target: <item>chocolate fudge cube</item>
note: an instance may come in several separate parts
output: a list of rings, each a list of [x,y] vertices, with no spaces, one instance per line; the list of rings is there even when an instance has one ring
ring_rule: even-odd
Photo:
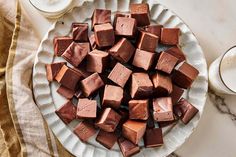
[[[178,60],[179,59],[174,56],[170,54],[165,52],[164,50],[160,55],[156,66],[155,69],[162,71],[168,74],[170,74],[174,68],[178,61]]]
[[[148,70],[151,66],[153,62],[155,55],[154,53],[148,52],[143,50],[137,49],[136,50],[133,60],[132,64],[137,67],[142,68],[145,70]]]
[[[62,66],[66,64],[66,62],[56,62],[58,63],[46,64],[46,70],[47,80],[51,82],[51,81],[55,80],[55,78],[58,73],[62,67]]]
[[[93,73],[93,74],[86,78],[81,81],[81,85],[83,92],[83,94],[87,97],[89,96],[98,89],[103,86],[104,86],[104,82],[103,81],[99,75],[98,73]]]
[[[131,17],[136,19],[138,27],[139,26],[143,26],[150,25],[150,20],[149,5],[147,3],[143,3],[141,4],[131,4],[130,8],[131,16]]]
[[[186,60],[186,58],[183,52],[179,46],[174,46],[170,48],[165,51],[165,52],[170,54],[176,57],[177,59],[178,57],[178,62],[176,63],[179,63]]]
[[[82,75],[81,75],[65,65],[63,65],[63,66],[55,78],[57,82],[64,86],[65,87],[66,87],[74,91],[75,91],[78,86],[78,82],[83,78]]]
[[[173,90],[172,82],[170,77],[168,75],[160,74],[162,73],[157,73],[152,76],[152,81],[154,88],[154,93],[152,93],[156,96],[166,96],[170,94]]]
[[[72,36],[74,41],[79,42],[88,42],[88,23],[73,23],[72,26]]]
[[[126,121],[123,125],[122,130],[122,135],[129,140],[135,144],[138,144],[139,140],[140,141],[144,134],[146,129],[146,122],[132,121],[134,120],[130,120]]]
[[[131,79],[131,85],[130,94],[132,98],[147,98],[151,96],[153,91],[153,85],[148,75],[149,74],[143,73],[133,73]]]
[[[94,30],[95,35],[95,39],[96,45],[98,45],[100,47],[105,47],[114,45],[115,39],[114,31],[112,25],[110,23],[106,23],[106,24],[95,25]]]
[[[93,29],[95,25],[102,24],[111,23],[111,10],[101,9],[95,9],[92,15],[91,20],[92,24],[91,25],[92,29]]]
[[[189,64],[185,62],[181,62],[183,63],[180,63],[175,67],[172,77],[173,82],[180,87],[183,88],[187,89],[188,88],[192,85],[193,82],[197,77],[199,73],[199,71],[195,68]]]
[[[59,56],[61,56],[64,52],[69,46],[73,41],[74,40],[70,37],[55,37],[53,41],[54,47],[54,55]]]
[[[115,109],[118,109],[120,107],[123,97],[123,89],[121,87],[110,85],[106,85],[105,88],[104,92],[103,99],[102,103],[103,107],[111,107]]]
[[[149,116],[149,108],[148,99],[144,100],[130,100],[129,103],[129,117],[130,119],[143,120],[147,120]]]
[[[174,120],[173,111],[173,107],[171,97],[160,97],[162,98],[157,98],[153,99],[153,116],[155,121],[160,122],[166,121],[170,121]]]
[[[137,41],[137,48],[143,50],[150,52],[155,52],[156,47],[157,49],[158,43],[158,38],[159,40],[158,36],[155,35],[147,32],[141,31],[138,36]]]
[[[113,147],[117,140],[117,137],[115,133],[111,133],[100,130],[96,138],[97,143],[98,142],[108,149],[111,149]]]
[[[140,147],[138,145],[134,144],[130,141],[122,137],[118,139],[118,144],[122,153],[124,157],[131,157],[131,156],[136,154],[140,152]]]
[[[119,63],[116,63],[116,64],[108,76],[108,78],[118,85],[122,87],[123,88],[128,80],[132,72],[132,71],[123,65]]]
[[[92,124],[91,124],[87,122],[84,121],[80,123],[75,127],[74,132],[79,138],[80,140],[84,142],[88,141],[89,138],[96,134],[96,131]]]
[[[94,50],[88,54],[86,59],[87,59],[86,71],[87,70],[89,72],[95,72],[102,73],[107,66],[109,61],[108,55],[110,55],[106,52],[102,51],[96,49]]]
[[[68,101],[58,109],[55,112],[65,124],[68,124],[69,123],[76,118],[76,108],[71,101]]]
[[[76,92],[68,88],[63,86],[64,85],[60,85],[60,86],[57,90],[58,93],[64,97],[68,99],[72,99],[75,93]]]
[[[135,50],[134,46],[125,38],[123,38],[119,40],[109,51],[110,55],[111,55],[116,59],[121,62],[125,63],[129,61],[133,54]]]
[[[118,125],[121,118],[121,117],[117,112],[110,108],[105,108],[105,110],[103,112],[101,116],[96,124],[96,126],[100,128],[102,130],[108,132],[114,132],[117,126]]]
[[[163,27],[163,25],[148,25],[150,26],[145,26],[144,29],[145,31],[153,34],[159,37],[160,39],[161,35],[161,30]]]
[[[172,101],[173,105],[175,105],[181,97],[183,95],[184,91],[185,90],[175,85],[173,85],[173,90],[171,94],[170,95],[171,99],[172,97]]]
[[[96,118],[97,108],[97,104],[96,100],[90,100],[86,98],[82,98],[84,99],[80,99],[78,100],[77,109],[77,118]]]
[[[81,63],[88,53],[89,51],[90,53],[90,47],[89,43],[78,43],[72,42],[71,44],[65,51],[62,55],[63,58],[71,64],[76,67]]]
[[[162,28],[161,37],[161,42],[162,44],[171,45],[177,45],[179,44],[179,40],[180,30],[179,28]]]
[[[134,37],[137,28],[136,27],[136,20],[134,18],[122,17],[118,17],[116,21],[115,28],[115,34],[118,35],[128,37]]]
[[[182,98],[181,98],[179,102],[175,105],[174,106],[174,111],[175,115],[177,115],[181,120],[184,124],[188,124],[191,119],[198,113],[198,109],[195,107],[189,102],[186,99]]]
[[[157,147],[162,146],[163,144],[163,140],[162,129],[160,128],[154,128],[152,129],[147,129],[144,136],[144,144],[146,148]]]
[[[130,18],[130,14],[128,13],[124,13],[117,11],[114,16],[113,25],[115,29],[116,25],[117,19],[119,17],[123,17]]]

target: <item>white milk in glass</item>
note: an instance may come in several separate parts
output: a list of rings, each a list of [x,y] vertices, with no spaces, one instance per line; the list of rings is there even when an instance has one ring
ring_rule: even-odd
[[[229,50],[223,55],[218,58],[210,65],[209,70],[209,77],[210,85],[216,92],[230,94],[236,94],[236,47],[234,47]]]

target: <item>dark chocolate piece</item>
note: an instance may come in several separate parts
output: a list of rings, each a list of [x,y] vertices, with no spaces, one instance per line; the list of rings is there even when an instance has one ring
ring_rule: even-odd
[[[198,113],[198,109],[195,107],[189,102],[186,99],[182,98],[181,98],[179,102],[175,105],[174,106],[174,111],[175,115],[177,115],[181,120],[184,124],[188,124],[191,119]]]
[[[187,89],[188,88],[192,85],[193,82],[197,77],[199,73],[199,71],[191,65],[186,62],[183,62],[179,64],[175,67],[172,77],[173,82],[180,87]]]
[[[136,19],[138,27],[139,26],[143,26],[150,25],[150,20],[149,5],[147,3],[144,3],[140,4],[131,4],[130,7],[131,17]]]
[[[162,44],[171,45],[177,45],[179,44],[179,40],[180,30],[179,28],[162,28],[161,37],[161,42]]]
[[[157,98],[153,99],[153,116],[155,121],[160,122],[166,121],[170,121],[174,120],[173,111],[173,107],[171,97],[160,97],[162,98]]]
[[[81,85],[83,92],[83,94],[87,97],[89,96],[98,89],[103,86],[104,86],[104,82],[103,81],[99,75],[98,73],[93,73],[93,74],[81,81]]]
[[[125,17],[129,18],[130,16],[130,14],[128,13],[122,13],[118,11],[117,11],[114,16],[113,25],[115,29],[116,25],[116,22],[118,17]]]
[[[162,130],[161,128],[154,128],[152,129],[147,129],[144,136],[144,144],[146,148],[157,147],[161,146],[163,145],[163,141]]]
[[[140,152],[140,150],[139,146],[134,144],[128,140],[122,137],[118,139],[118,144],[122,153],[124,157],[131,157],[131,156],[136,154]]]
[[[165,52],[164,50],[160,55],[156,66],[155,69],[162,71],[168,74],[170,74],[174,68],[178,61],[178,60],[179,59],[174,56],[170,54]]]
[[[74,40],[70,37],[55,37],[53,41],[54,47],[54,55],[59,56],[61,56],[64,52],[69,46],[73,41]]]
[[[96,134],[96,130],[95,129],[90,123],[84,121],[80,123],[75,127],[74,132],[79,138],[81,141],[86,142],[87,142],[89,138]]]
[[[132,72],[131,70],[127,68],[123,65],[119,63],[116,63],[116,64],[108,76],[108,78],[118,85],[122,87],[123,88],[128,80]]]
[[[145,70],[148,70],[151,66],[153,62],[155,55],[154,53],[148,52],[143,50],[137,49],[136,50],[133,60],[132,64],[137,67],[142,68]]]
[[[122,135],[129,140],[135,144],[138,144],[139,140],[140,141],[144,134],[146,129],[146,122],[132,121],[134,120],[130,120],[126,121],[123,125],[122,130]]]
[[[96,118],[97,108],[97,104],[96,100],[90,100],[86,98],[82,99],[80,99],[78,100],[77,109],[77,118]]]
[[[88,23],[73,23],[72,26],[72,36],[74,41],[79,42],[88,42]]]
[[[123,97],[123,89],[121,87],[110,85],[106,85],[105,88],[104,92],[103,99],[102,103],[103,107],[111,107],[115,109],[118,109],[120,107]]]
[[[156,96],[165,96],[169,95],[172,91],[173,90],[171,78],[169,76],[159,73],[157,73],[152,76],[152,81],[154,88],[154,92],[152,93]]]
[[[92,30],[93,29],[95,25],[109,23],[111,23],[111,10],[101,9],[95,9],[91,18],[92,25],[91,23]]]
[[[185,90],[175,85],[173,85],[173,90],[171,94],[170,95],[171,99],[172,97],[172,101],[173,105],[175,105],[181,97],[183,95],[184,91]]]
[[[122,17],[118,17],[116,21],[115,28],[115,34],[118,35],[128,37],[134,37],[134,36],[136,32],[136,20],[134,18]]]
[[[64,85],[60,85],[60,86],[57,90],[58,93],[64,97],[68,99],[72,99],[75,93],[76,92],[68,88],[63,86]]]
[[[121,62],[125,63],[129,61],[133,54],[135,50],[134,46],[125,38],[123,38],[119,40],[109,51],[110,54],[116,59]]]
[[[108,132],[114,132],[121,118],[121,117],[117,112],[110,108],[106,108],[103,112],[101,117],[99,119],[97,123],[96,122],[96,126],[100,128],[102,130]]]
[[[62,67],[62,66],[66,64],[66,62],[56,62],[58,63],[46,64],[46,70],[47,80],[51,82],[51,81],[55,80],[55,78],[58,73]]]
[[[68,124],[69,123],[76,118],[76,108],[71,101],[68,101],[58,109],[55,111],[56,113],[65,124]]]
[[[170,54],[176,57],[177,59],[178,57],[178,63],[179,63],[186,60],[186,58],[183,52],[179,46],[174,46],[170,48],[165,51],[165,52]]]
[[[111,133],[100,130],[96,138],[97,143],[98,142],[108,149],[111,149],[113,147],[117,140],[117,137],[115,133]]]
[[[149,116],[149,108],[148,99],[144,100],[133,100],[129,101],[129,117],[130,119],[143,120],[147,120]]]
[[[161,30],[163,27],[163,25],[148,25],[150,26],[146,26],[144,29],[144,30],[157,36],[160,38],[161,36]]]
[[[71,44],[65,51],[62,55],[62,57],[74,66],[77,67],[83,60],[90,51],[90,47],[89,43],[78,43],[72,42]]]
[[[158,45],[158,38],[159,40],[158,36],[155,35],[147,32],[141,31],[138,36],[137,43],[137,48],[150,52],[155,52],[156,49]]]
[[[105,47],[114,45],[115,39],[114,31],[112,25],[110,23],[106,23],[106,24],[95,25],[94,30],[95,35],[95,39],[96,45],[98,45],[100,47]]]

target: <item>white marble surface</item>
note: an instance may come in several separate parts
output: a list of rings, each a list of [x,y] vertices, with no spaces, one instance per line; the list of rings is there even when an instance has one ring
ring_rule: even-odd
[[[157,2],[161,3],[178,14],[189,26],[196,35],[205,53],[208,65],[221,54],[227,50],[230,46],[236,45],[236,2],[235,0],[182,0],[160,0]],[[236,142],[236,104],[233,103],[236,101],[236,96],[223,96],[225,101],[211,93],[206,103],[205,111],[198,126],[192,135],[183,146],[182,146],[174,153],[170,156],[193,157],[236,157],[236,148],[235,150]],[[33,8],[29,4],[28,0],[22,0],[21,3],[24,9],[23,12],[30,18],[35,29],[41,39],[53,21],[48,20],[42,16]],[[81,3],[82,1],[75,0],[77,1],[74,3]]]

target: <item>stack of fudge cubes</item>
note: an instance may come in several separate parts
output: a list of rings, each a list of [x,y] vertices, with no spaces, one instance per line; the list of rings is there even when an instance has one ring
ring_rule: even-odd
[[[55,37],[54,42],[54,47],[55,55],[63,57],[67,62],[59,62],[46,65],[47,77],[48,81],[56,81],[61,85],[56,91],[68,100],[65,104],[55,111],[65,124],[69,124],[72,120],[77,119],[83,120],[74,128],[74,132],[82,142],[86,142],[99,130],[96,140],[106,148],[111,149],[117,141],[123,156],[128,157],[140,152],[139,142],[143,139],[145,147],[159,147],[163,145],[163,141],[162,128],[181,120],[186,125],[197,114],[198,109],[185,99],[181,98],[184,90],[190,88],[193,82],[198,75],[199,71],[186,62],[185,57],[179,45],[179,38],[180,32],[179,28],[165,28],[161,25],[154,24],[150,26],[150,16],[148,4],[131,4],[129,13],[115,12],[113,23],[111,20],[111,11],[103,9],[95,9],[91,18],[91,32],[88,23],[72,23],[72,37]],[[165,45],[170,47],[164,51],[157,52],[158,45]],[[78,100],[78,104],[73,104],[72,98]],[[95,99],[99,95],[99,100]],[[73,66],[67,66],[68,63]]]

